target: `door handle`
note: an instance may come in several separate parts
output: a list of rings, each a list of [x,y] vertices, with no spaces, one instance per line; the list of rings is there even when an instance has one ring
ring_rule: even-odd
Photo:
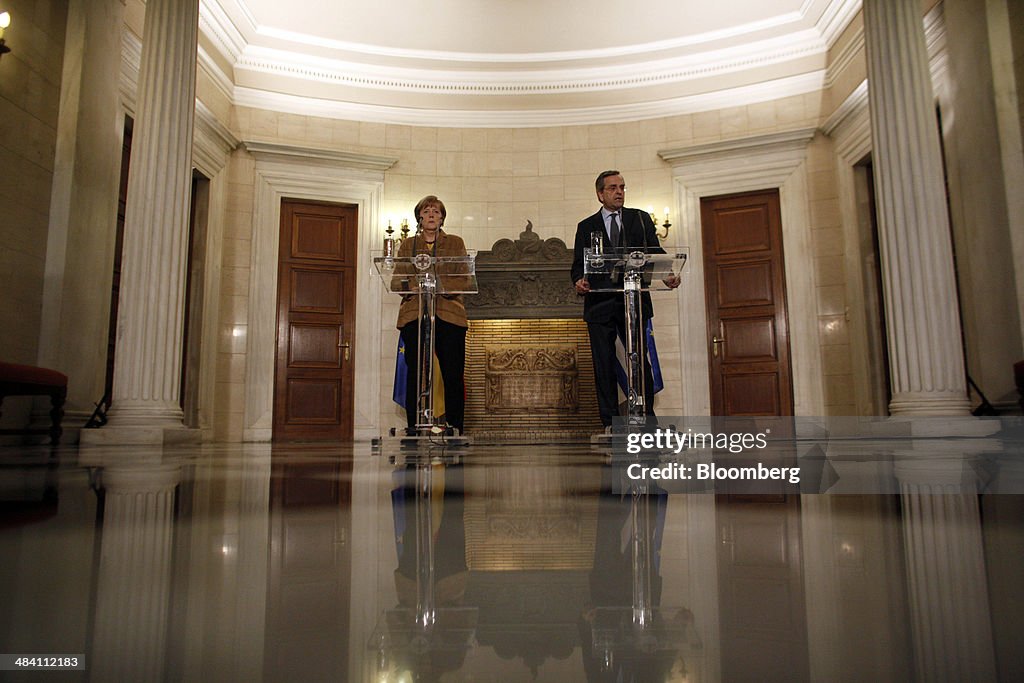
[[[723,344],[726,341],[724,337],[720,338],[716,335],[712,338],[713,350],[713,356],[718,358],[719,354],[719,344]]]
[[[343,341],[338,344],[338,349],[344,349],[344,361],[348,362],[350,358],[350,350],[351,344],[347,341]]]

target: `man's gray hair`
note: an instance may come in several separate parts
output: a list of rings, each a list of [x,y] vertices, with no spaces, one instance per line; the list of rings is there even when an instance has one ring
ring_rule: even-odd
[[[600,173],[597,178],[595,182],[595,187],[597,192],[603,191],[604,187],[604,183],[606,178],[612,176],[621,175],[620,171],[614,170],[607,170]]]

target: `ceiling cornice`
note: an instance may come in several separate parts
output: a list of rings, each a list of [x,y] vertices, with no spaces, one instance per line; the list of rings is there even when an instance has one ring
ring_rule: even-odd
[[[561,109],[485,110],[418,109],[357,103],[305,97],[241,87],[235,87],[234,101],[237,105],[280,112],[347,120],[394,124],[448,127],[479,127],[483,128],[530,127],[612,123],[694,113],[734,106],[739,102],[751,104],[819,91],[824,81],[824,69],[787,78],[700,94],[638,103]]]
[[[504,71],[413,69],[328,59],[268,48],[249,47],[237,62],[236,70],[278,75],[309,81],[369,89],[437,94],[502,95],[512,96],[614,90],[629,88],[659,86],[788,62],[825,53],[826,47],[814,30],[807,30],[797,34],[731,49],[636,64],[612,66]]]
[[[235,63],[244,51],[247,45],[244,35],[232,22],[217,0],[201,0],[199,11],[199,27],[201,32],[208,37],[221,51],[231,64]]]

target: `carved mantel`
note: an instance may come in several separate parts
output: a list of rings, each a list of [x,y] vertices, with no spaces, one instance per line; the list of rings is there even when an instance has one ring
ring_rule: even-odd
[[[573,253],[560,238],[542,240],[534,231],[530,221],[517,240],[503,239],[496,241],[490,251],[479,251],[476,261],[479,294],[465,299],[469,319],[552,318],[579,318],[582,313],[582,300],[577,296],[570,280],[570,275]]]

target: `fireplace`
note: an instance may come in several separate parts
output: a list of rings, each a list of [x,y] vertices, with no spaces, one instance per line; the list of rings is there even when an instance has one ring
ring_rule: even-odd
[[[490,250],[477,253],[478,295],[466,297],[469,324],[466,365],[467,399],[465,420],[467,431],[478,441],[553,441],[584,440],[601,429],[597,406],[587,328],[582,319],[582,305],[570,283],[572,252],[559,238],[539,239],[529,222],[518,240],[499,239]]]

